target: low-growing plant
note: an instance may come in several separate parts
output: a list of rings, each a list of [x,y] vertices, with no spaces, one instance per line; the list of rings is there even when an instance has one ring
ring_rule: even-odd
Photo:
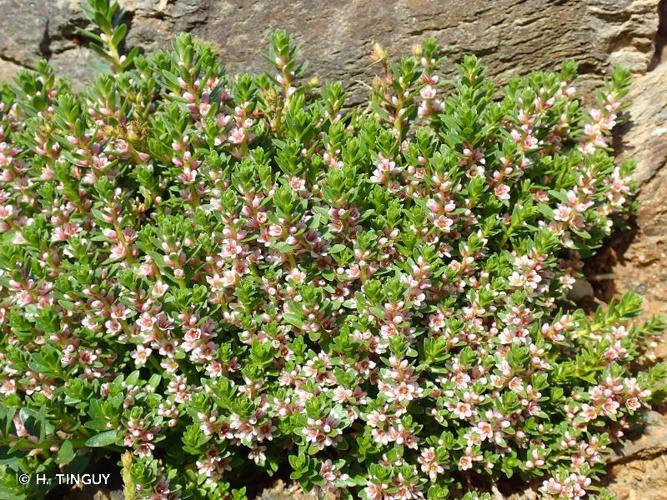
[[[661,393],[665,369],[652,363],[651,345],[663,326],[658,319],[635,323],[641,299],[631,294],[588,313],[567,298],[584,264],[632,210],[632,162],[615,163],[608,142],[630,82],[626,71],[615,70],[593,109],[586,111],[574,91],[576,64],[566,61],[558,73],[536,72],[497,88],[474,57],[464,57],[453,80],[442,79],[438,46],[430,39],[395,63],[379,45],[372,54],[381,74],[374,82],[368,106],[346,107],[342,84],[305,82],[296,44],[281,30],[271,36],[270,73],[228,77],[213,49],[184,33],[175,40],[173,50],[146,56],[122,50],[126,30],[118,6],[106,0],[90,0],[86,11],[98,27],[89,42],[110,64],[85,93],[76,93],[44,63],[1,88],[0,121],[0,491],[15,498],[38,498],[54,485],[36,484],[35,475],[82,471],[104,456],[116,456],[128,498],[243,498],[270,476],[287,474],[311,492],[369,499],[488,498],[494,486],[535,483],[546,497],[579,497],[595,490],[608,451]],[[20,475],[33,475],[26,487]]]

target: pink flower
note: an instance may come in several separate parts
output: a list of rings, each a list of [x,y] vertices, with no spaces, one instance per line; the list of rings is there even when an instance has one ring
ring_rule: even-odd
[[[146,348],[142,345],[138,345],[131,355],[134,360],[137,366],[143,366],[147,361],[149,357],[152,352],[152,349]]]
[[[568,206],[560,204],[554,212],[554,219],[560,221],[567,222],[571,220],[572,216],[572,209]]]
[[[434,225],[439,229],[442,231],[448,232],[451,228],[453,226],[454,222],[453,220],[449,218],[444,216],[440,216],[434,221]]]
[[[275,224],[271,224],[269,227],[269,235],[275,238],[281,237],[283,234],[283,227],[279,225]]]
[[[228,139],[230,143],[235,144],[240,144],[246,141],[246,137],[244,129],[238,128],[234,128],[231,132]]]
[[[482,439],[483,440],[489,439],[489,440],[493,438],[494,433],[493,431],[493,427],[487,422],[480,422],[477,424],[477,428],[479,432]]]
[[[423,99],[428,100],[434,99],[437,93],[436,89],[429,85],[425,85],[420,91],[420,95]]]
[[[598,415],[596,409],[593,407],[587,404],[583,404],[581,408],[581,414],[584,419],[585,422],[589,422],[593,420],[597,419]]]
[[[225,285],[224,281],[219,274],[214,274],[216,275],[206,277],[206,281],[208,282],[211,287],[211,291],[214,293],[218,292],[224,289]]]
[[[5,395],[3,396],[8,396],[16,393],[16,382],[14,379],[10,379],[5,381],[0,386],[0,394]]]
[[[300,284],[304,282],[306,275],[304,272],[295,267],[290,272],[287,276],[287,279],[291,282],[295,284]]]
[[[509,200],[510,198],[510,187],[504,184],[500,184],[494,188],[494,193],[498,199],[503,200]]]
[[[473,465],[473,461],[471,457],[467,456],[463,456],[459,459],[458,466],[460,470],[466,470],[471,469]]]
[[[462,402],[458,402],[452,411],[458,418],[463,419],[467,418],[472,416],[472,408],[470,404]]]
[[[306,185],[305,180],[297,177],[292,176],[289,180],[289,184],[291,188],[295,191],[300,192],[304,190]]]

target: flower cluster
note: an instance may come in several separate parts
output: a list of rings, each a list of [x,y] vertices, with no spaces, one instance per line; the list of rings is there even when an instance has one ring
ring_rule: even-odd
[[[585,112],[575,92],[575,64],[564,63],[559,73],[538,72],[496,88],[473,56],[462,59],[456,80],[441,79],[439,49],[431,39],[395,64],[378,45],[373,54],[383,72],[374,83],[369,106],[348,108],[341,84],[305,82],[296,46],[283,31],[273,35],[268,59],[272,72],[229,77],[210,46],[179,35],[172,50],[148,56],[123,52],[124,24],[115,2],[90,0],[86,10],[100,29],[89,36],[111,67],[85,92],[76,94],[43,63],[0,90],[0,489],[23,499],[44,494],[49,485],[19,485],[18,475],[82,470],[106,455],[120,456],[127,498],[243,498],[284,470],[305,489],[350,499],[480,498],[509,479],[540,483],[544,495],[581,498],[604,470],[605,455],[658,397],[665,369],[651,365],[651,339],[663,329],[659,319],[633,323],[641,301],[631,294],[594,312],[579,310],[568,297],[584,262],[632,209],[631,161],[616,165],[606,145],[628,87],[627,73],[615,71],[595,110]]]

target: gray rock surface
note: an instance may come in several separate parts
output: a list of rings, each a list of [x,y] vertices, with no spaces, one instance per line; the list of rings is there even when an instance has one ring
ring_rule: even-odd
[[[504,80],[517,72],[556,67],[564,58],[580,62],[584,88],[596,84],[610,63],[624,63],[637,72],[644,72],[649,64],[657,23],[657,0],[401,0],[278,0],[251,2],[244,0],[120,0],[132,17],[129,43],[151,50],[167,47],[177,32],[188,31],[215,44],[231,72],[261,69],[270,32],[279,27],[292,32],[302,42],[304,56],[311,61],[311,71],[322,77],[343,80],[352,90],[353,98],[360,99],[364,92],[362,82],[367,82],[374,71],[368,58],[373,42],[378,41],[394,54],[407,53],[412,45],[432,35],[444,46],[451,65],[467,52],[481,56],[490,72]],[[32,67],[41,56],[50,59],[59,72],[83,83],[91,72],[88,68],[89,52],[78,47],[76,29],[87,24],[79,9],[80,0],[0,0],[0,76],[7,76],[21,66]]]

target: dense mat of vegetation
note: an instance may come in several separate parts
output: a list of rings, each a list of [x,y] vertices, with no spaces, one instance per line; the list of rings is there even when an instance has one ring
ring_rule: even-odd
[[[607,142],[628,86],[627,73],[617,70],[591,110],[583,109],[574,87],[576,65],[564,62],[560,73],[535,73],[497,89],[473,56],[464,58],[453,81],[439,79],[438,47],[430,40],[394,64],[379,45],[373,54],[379,72],[367,106],[346,107],[343,86],[305,81],[294,42],[282,31],[271,38],[269,74],[227,76],[211,47],[182,34],[171,51],[146,57],[122,50],[127,29],[115,3],[91,0],[87,10],[98,29],[88,37],[109,66],[86,92],[76,94],[44,64],[0,89],[0,492],[18,498],[40,498],[49,487],[35,483],[35,474],[82,471],[105,455],[120,457],[127,498],[243,498],[249,487],[286,471],[307,489],[372,499],[482,497],[506,479],[526,483],[536,480],[545,496],[580,497],[603,471],[605,453],[660,392],[664,369],[651,366],[650,346],[661,322],[632,323],[641,306],[632,295],[588,315],[567,299],[583,264],[632,208],[631,162],[616,165]],[[21,485],[20,474],[33,475],[27,486]]]

